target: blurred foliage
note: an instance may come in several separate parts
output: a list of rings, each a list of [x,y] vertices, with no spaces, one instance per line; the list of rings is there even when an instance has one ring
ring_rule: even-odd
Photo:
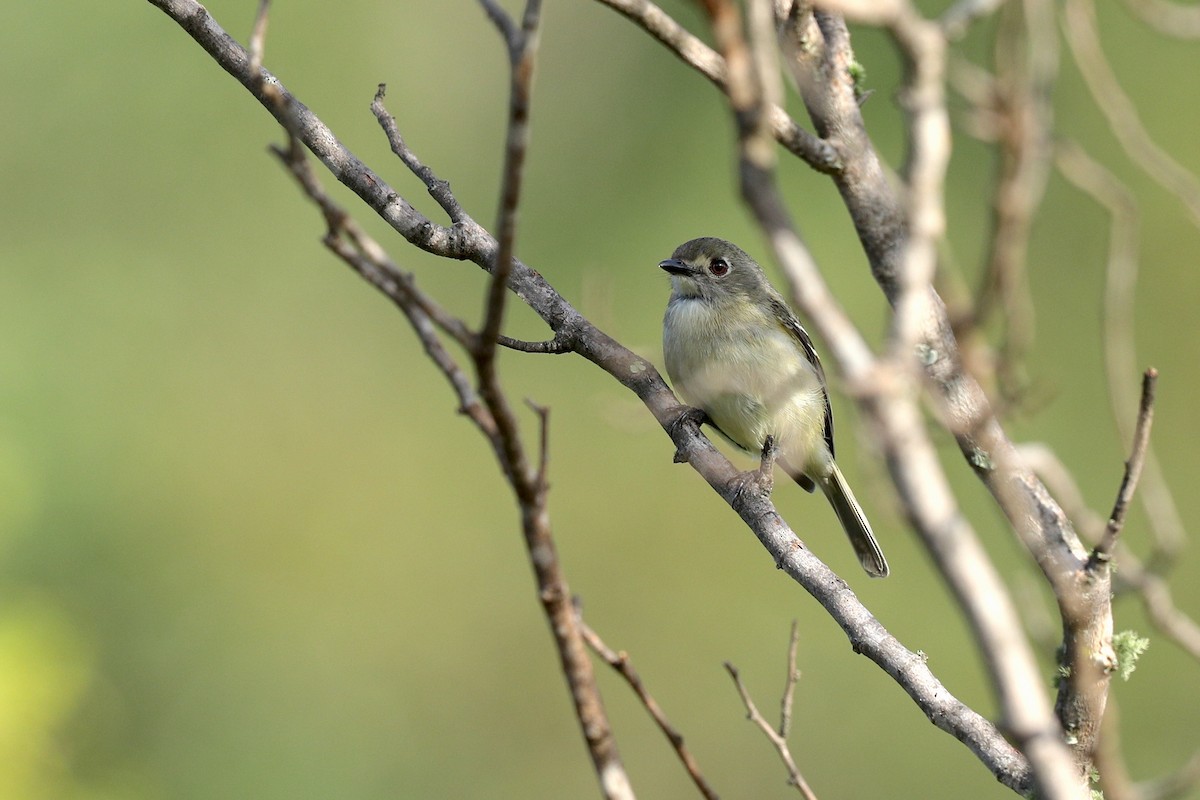
[[[271,119],[174,24],[147,3],[8,3],[1,6],[0,304],[0,799],[590,797],[596,792],[524,562],[513,502],[482,440],[454,412],[454,401],[397,314],[320,247],[321,222],[264,149],[280,136]],[[802,622],[794,753],[822,797],[1010,797],[959,743],[930,726],[888,678],[852,651],[820,609],[772,567],[755,540],[688,468],[672,466],[670,444],[629,394],[581,360],[502,354],[508,389],[552,407],[552,517],[566,570],[594,628],[633,660],[719,790],[730,796],[788,797],[781,767],[744,715],[720,663],[733,660],[764,709],[782,689],[789,620]],[[640,31],[595,2],[547,2],[519,253],[600,326],[656,361],[666,282],[654,265],[683,239],[712,233],[765,252],[734,192],[731,125],[719,94]],[[476,4],[463,0],[274,4],[265,63],[352,148],[430,215],[435,207],[391,156],[367,106],[380,81],[409,143],[483,223],[495,213],[506,96],[502,45]],[[1119,482],[1126,445],[1115,434],[1107,403],[1099,337],[1107,216],[1054,177],[1030,253],[1039,334],[1029,364],[1040,401],[1011,424],[1016,439],[1048,441],[1075,472],[1088,502],[1105,514]],[[1197,232],[1177,205],[1125,160],[1069,66],[1055,98],[1060,129],[1110,164],[1138,195],[1143,218],[1136,330],[1140,357],[1162,371],[1154,439],[1186,520],[1198,519],[1200,496],[1182,491],[1197,470]],[[949,689],[987,714],[994,710],[974,648],[947,594],[905,531],[870,441],[856,440],[852,407],[839,396],[840,452],[888,551],[894,577],[868,584],[823,504],[796,492],[776,496],[782,512],[910,648],[923,650]],[[1159,39],[1110,1],[1099,9],[1106,47],[1154,136],[1195,172],[1197,115],[1196,46]],[[1133,681],[1115,687],[1133,776],[1149,777],[1181,764],[1196,746],[1200,671],[1173,646],[1156,640]],[[838,297],[874,339],[887,313],[831,183],[790,160],[780,171],[796,216]],[[629,772],[643,797],[690,797],[691,789],[658,732],[613,675],[600,676]],[[971,279],[982,254],[992,161],[985,147],[959,138],[947,187],[951,246]],[[894,99],[897,60],[879,32],[855,34],[871,95],[864,112],[882,152],[895,163],[904,150]],[[418,253],[364,218],[426,289],[471,321],[482,307],[480,272]],[[1024,598],[1039,600],[1022,577],[1029,565],[951,446],[944,455],[965,509]],[[249,34],[253,0],[212,0],[208,9],[237,38]],[[514,302],[510,332],[538,338],[541,324]],[[1200,615],[1200,582],[1175,580],[1180,606]],[[1152,630],[1134,602],[1117,604],[1118,625]],[[962,44],[970,58],[986,59],[990,21]],[[1135,511],[1125,530],[1134,549],[1145,548],[1144,518]],[[695,9],[676,0],[665,8],[698,31]]]

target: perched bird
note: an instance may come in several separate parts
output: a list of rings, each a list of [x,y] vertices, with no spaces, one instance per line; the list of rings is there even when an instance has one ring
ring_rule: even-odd
[[[666,370],[683,400],[703,411],[722,435],[743,450],[759,454],[770,435],[778,448],[778,464],[807,492],[819,486],[831,504],[866,572],[875,577],[885,577],[890,569],[867,520],[834,459],[833,420],[824,373],[811,340],[780,294],[771,286],[759,265],[736,245],[718,238],[698,238],[682,244],[659,266],[670,274],[672,291],[664,318],[663,343]]]

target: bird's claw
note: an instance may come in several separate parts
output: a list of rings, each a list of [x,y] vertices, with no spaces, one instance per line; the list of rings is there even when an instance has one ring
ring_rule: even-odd
[[[769,497],[773,491],[774,483],[774,477],[773,468],[778,455],[778,446],[773,436],[768,436],[764,443],[759,467],[739,474],[734,480],[736,484],[734,491],[735,498],[748,489],[753,489],[755,493],[763,497]]]
[[[706,412],[701,409],[681,404],[677,416],[669,425],[669,431],[673,440],[677,438],[681,427],[693,424],[698,432],[701,425],[712,422]],[[689,460],[682,448],[677,448],[673,458],[674,463],[684,463]]]

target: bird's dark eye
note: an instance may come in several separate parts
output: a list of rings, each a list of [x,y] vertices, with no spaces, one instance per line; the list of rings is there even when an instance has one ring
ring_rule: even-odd
[[[715,258],[710,263],[708,267],[710,273],[715,276],[720,277],[726,275],[730,269],[728,262],[722,258]]]

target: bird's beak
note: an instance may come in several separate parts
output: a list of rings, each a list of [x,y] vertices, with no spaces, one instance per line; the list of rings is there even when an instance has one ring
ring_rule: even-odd
[[[675,258],[671,258],[660,262],[659,267],[673,275],[692,275],[697,271],[681,260]]]

